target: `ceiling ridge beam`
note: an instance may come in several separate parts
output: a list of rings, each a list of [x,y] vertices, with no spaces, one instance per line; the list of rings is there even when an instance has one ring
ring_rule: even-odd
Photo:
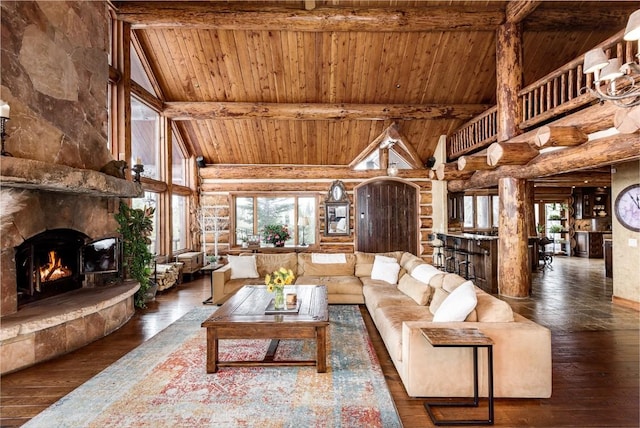
[[[318,103],[262,103],[240,102],[165,102],[162,114],[173,120],[243,119],[250,118],[290,120],[380,120],[420,120],[451,119],[468,120],[486,110],[491,105],[485,104],[340,104]]]
[[[477,7],[446,6],[373,8],[353,7],[337,7],[325,6],[307,10],[291,7],[242,4],[212,4],[208,2],[122,2],[115,11],[118,19],[130,23],[133,29],[154,28],[191,28],[229,30],[274,30],[315,32],[320,31],[410,32],[415,31],[492,31],[505,22],[505,12],[499,6],[489,7],[485,5]]]

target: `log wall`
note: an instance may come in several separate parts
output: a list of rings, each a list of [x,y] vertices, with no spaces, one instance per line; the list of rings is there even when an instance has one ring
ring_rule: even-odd
[[[307,231],[307,236],[315,233],[315,245],[307,247],[298,247],[295,251],[340,252],[355,252],[356,238],[354,228],[354,187],[374,177],[363,177],[356,172],[355,177],[346,175],[342,177],[324,179],[310,178],[271,179],[249,177],[239,180],[235,178],[203,178],[201,186],[201,202],[203,206],[217,206],[227,213],[232,214],[232,195],[251,194],[275,194],[283,192],[301,194],[313,194],[317,196],[318,205],[315,231]],[[331,184],[337,178],[344,183],[347,194],[351,202],[349,223],[352,232],[350,236],[324,236],[325,225],[324,220],[324,201]],[[433,212],[431,186],[431,181],[428,177],[420,178],[400,178],[420,186],[420,202],[419,206],[420,232],[419,238],[421,257],[430,262],[432,250],[428,243],[428,236],[432,229],[433,223]],[[218,251],[220,255],[238,251],[242,249],[232,243],[233,237],[233,222],[229,220],[227,228],[220,232],[218,240]],[[206,234],[206,246],[208,254],[213,254],[214,234]],[[213,170],[216,166],[208,166],[206,176],[216,175]],[[380,170],[376,177],[386,176],[386,172]]]

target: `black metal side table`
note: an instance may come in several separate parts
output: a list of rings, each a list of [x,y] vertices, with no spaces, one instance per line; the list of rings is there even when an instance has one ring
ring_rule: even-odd
[[[435,347],[467,347],[473,349],[473,370],[474,394],[472,402],[467,401],[445,402],[425,402],[424,405],[432,421],[436,425],[494,425],[494,419],[493,372],[493,343],[492,339],[484,335],[480,330],[473,328],[461,328],[457,329],[449,328],[422,328],[421,330],[423,335],[430,344]],[[432,407],[478,407],[479,403],[478,372],[478,348],[486,348],[488,357],[488,419],[483,419],[465,420],[437,419],[432,411]]]

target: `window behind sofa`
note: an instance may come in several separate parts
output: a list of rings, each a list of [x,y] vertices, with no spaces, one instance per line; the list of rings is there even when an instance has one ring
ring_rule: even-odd
[[[286,243],[286,246],[298,246],[302,244],[315,244],[316,217],[316,210],[317,204],[315,196],[272,195],[268,196],[243,196],[234,196],[234,205],[235,245],[241,245],[243,239],[250,235],[260,235],[262,242],[262,233],[264,226],[274,224],[287,225],[292,236]]]

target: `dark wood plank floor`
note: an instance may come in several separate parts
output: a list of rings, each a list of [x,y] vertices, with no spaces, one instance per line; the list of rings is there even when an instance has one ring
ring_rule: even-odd
[[[610,304],[612,281],[603,276],[604,268],[601,260],[558,258],[554,261],[554,269],[535,274],[532,298],[519,300],[508,300],[516,311],[552,329],[553,367],[553,396],[549,399],[497,399],[495,407],[495,426],[504,427],[638,427],[640,423],[640,356],[638,312]],[[0,381],[0,427],[20,426],[29,419],[131,350],[173,322],[209,296],[209,277],[205,276],[162,293],[146,310],[137,312],[125,326],[111,335],[70,354],[3,377]],[[362,312],[404,427],[433,427],[422,405],[423,400],[408,397],[367,311],[362,307]],[[448,409],[447,417],[469,417],[468,409]]]

